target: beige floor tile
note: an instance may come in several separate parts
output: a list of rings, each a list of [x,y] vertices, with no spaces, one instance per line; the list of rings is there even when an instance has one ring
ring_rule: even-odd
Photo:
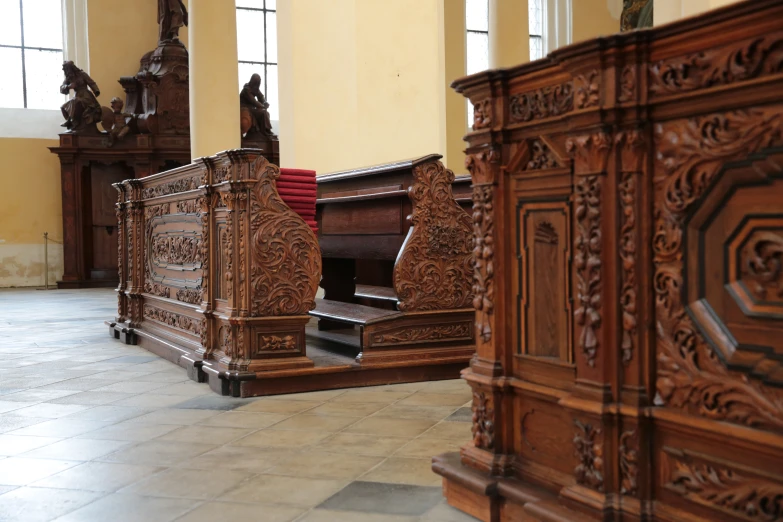
[[[408,443],[411,440],[407,438],[399,438],[383,437],[376,435],[342,432],[335,435],[316,445],[314,449],[337,453],[376,456],[388,456]]]
[[[162,395],[174,395],[183,397],[183,401],[189,398],[205,395],[213,394],[209,388],[203,385],[192,381],[182,383],[175,384],[159,383],[146,383],[149,384],[154,384],[158,385],[154,393]]]
[[[358,419],[354,417],[344,417],[320,415],[311,415],[308,413],[303,413],[290,418],[275,425],[275,429],[287,430],[322,432],[338,432],[356,422]]]
[[[161,424],[192,425],[203,421],[211,417],[218,415],[224,412],[213,410],[187,409],[167,409],[169,408],[155,411],[132,419],[132,422],[142,423]]]
[[[398,403],[390,405],[382,410],[377,412],[375,416],[382,417],[404,418],[413,419],[422,419],[438,421],[446,418],[456,411],[459,407],[451,406],[419,406],[405,405]]]
[[[108,423],[103,421],[77,420],[62,418],[39,423],[9,432],[9,434],[16,435],[25,435],[67,438],[79,435],[105,427]]]
[[[174,372],[166,371],[151,373],[146,373],[137,379],[138,381],[153,382],[160,382],[172,384],[179,383],[183,383],[188,381],[187,375],[181,368],[177,368]]]
[[[412,438],[419,435],[434,425],[434,421],[427,420],[409,419],[383,418],[381,417],[370,417],[362,420],[346,429],[349,432],[372,434],[395,437],[407,437]]]
[[[324,432],[290,431],[280,430],[270,428],[257,431],[246,437],[233,442],[232,445],[239,446],[254,446],[270,448],[281,448],[298,449],[312,445],[328,437],[330,433]]]
[[[183,426],[160,437],[155,440],[164,441],[173,441],[185,443],[198,443],[218,445],[222,445],[246,436],[256,430],[250,429],[209,426],[200,425],[198,426]]]
[[[416,517],[360,512],[317,509],[311,511],[296,522],[393,522],[418,522],[420,518]]]
[[[99,459],[108,462],[136,463],[150,465],[173,466],[185,460],[207,452],[214,449],[216,445],[193,443],[185,443],[174,441],[164,441],[155,440],[144,442],[132,447],[124,449]]]
[[[79,462],[71,461],[26,458],[20,457],[8,457],[0,461],[0,485],[10,485],[23,486],[70,468],[79,464]]]
[[[304,508],[313,508],[346,486],[348,482],[343,480],[328,480],[298,477],[291,477],[265,474],[254,477],[245,482],[238,487],[220,497],[220,501],[234,501],[258,503],[268,503],[292,505]]]
[[[24,454],[25,457],[63,460],[84,461],[88,461],[114,452],[124,447],[128,446],[128,442],[121,441],[71,438],[40,448],[30,451]]]
[[[200,499],[204,500],[214,498],[229,490],[233,489],[239,484],[253,475],[245,472],[225,469],[211,469],[206,475],[202,470],[192,469],[178,469],[174,468],[154,475],[138,482],[124,489],[122,493],[131,493],[144,496]]]
[[[322,451],[311,450],[293,455],[289,458],[285,459],[277,466],[272,469],[267,473],[291,476],[330,479],[353,479],[365,473],[383,461],[383,457],[362,456],[358,455],[347,456],[343,454],[322,452]]]
[[[261,429],[268,427],[278,423],[289,417],[285,414],[276,414],[256,412],[238,411],[231,411],[211,417],[199,424],[209,426]]]
[[[39,403],[35,402],[31,402],[9,401],[0,400],[0,410],[0,414],[13,411],[17,411],[29,408]],[[0,396],[0,399],[4,399],[4,396]],[[46,418],[52,418],[50,417],[43,417]]]
[[[263,473],[275,466],[285,459],[293,455],[298,450],[275,448],[262,448],[249,446],[245,447],[239,446],[222,446],[201,455],[182,462],[177,466],[182,468],[208,470],[217,469],[230,469],[257,474]]]
[[[161,389],[167,385],[164,383],[151,382],[133,381],[122,381],[91,390],[98,392],[104,391],[126,393],[142,393],[158,389]]]
[[[428,382],[424,387],[424,391],[427,393],[454,393],[466,395],[470,398],[473,395],[470,387],[466,381],[461,379],[456,379],[454,380],[436,381]]]
[[[329,401],[307,412],[309,414],[354,417],[364,417],[372,414],[386,407],[387,403],[369,403],[341,402]]]
[[[22,487],[0,496],[0,521],[46,522],[66,514],[87,504],[97,499],[100,495],[94,492],[54,489]]]
[[[449,452],[457,452],[467,441],[462,441],[445,439],[425,438],[417,438],[410,442],[393,454],[396,457],[422,458],[430,458],[434,456]]]
[[[127,398],[118,401],[111,404],[118,406],[133,407],[151,410],[155,410],[169,407],[182,402],[184,397],[172,395],[163,395],[154,392],[135,395],[131,395]]]
[[[166,469],[167,468],[147,465],[101,462],[96,461],[82,464],[33,483],[35,487],[45,487],[106,492],[113,492]]]
[[[178,519],[177,522],[214,522],[219,520],[244,521],[283,522],[293,521],[305,511],[301,508],[286,506],[248,504],[233,502],[208,502],[201,505],[183,517]]]
[[[169,522],[186,513],[192,509],[194,500],[188,499],[145,497],[129,494],[116,493],[100,499],[57,520],[59,522]]]
[[[14,410],[13,415],[19,416],[45,418],[55,419],[67,416],[87,409],[89,406],[74,404],[62,404],[40,403],[20,409]],[[9,403],[12,404],[21,404],[19,403]]]
[[[279,395],[267,397],[267,400],[283,400],[290,401],[288,400],[305,401],[324,402],[344,394],[346,390],[323,390],[321,391],[309,392],[285,395]]]
[[[410,392],[376,391],[360,389],[354,389],[350,390],[331,400],[334,402],[369,403],[375,403],[390,404],[406,397],[410,395]]]
[[[464,443],[471,439],[471,423],[467,422],[448,422],[444,421],[437,424],[422,435],[422,438],[448,439],[460,441]]]
[[[426,382],[412,382],[414,383],[391,384],[387,385],[371,386],[362,388],[362,389],[372,391],[382,391],[405,392],[416,392],[426,387],[428,383]]]
[[[119,406],[112,404],[91,407],[85,410],[74,414],[68,417],[70,419],[88,420],[103,421],[109,423],[117,423],[143,415],[149,412],[149,410],[138,408]]]
[[[21,436],[2,434],[0,437],[0,456],[12,456],[27,452],[62,440],[61,438],[47,437]]]
[[[27,402],[32,404],[37,403],[50,401],[78,393],[77,391],[57,390],[30,389],[2,396],[2,401],[19,402]]]
[[[111,392],[99,392],[87,391],[72,394],[56,399],[49,401],[55,404],[69,404],[92,405],[102,405],[116,402],[133,396],[132,394]]]
[[[466,401],[470,400],[470,394],[450,393],[426,393],[422,391],[414,394],[400,401],[399,405],[422,406],[449,406],[460,407],[464,405]]]
[[[251,402],[236,409],[234,411],[258,412],[286,414],[296,414],[317,407],[318,403],[313,401],[274,399],[266,398]],[[289,394],[283,397],[291,397]]]
[[[431,470],[432,462],[431,458],[404,458],[392,457],[383,462],[381,465],[359,478],[362,481],[381,482],[407,484],[425,486],[439,486],[442,482],[442,478]]]
[[[426,513],[420,518],[421,522],[476,522],[476,519],[448,505],[444,500]]]
[[[141,442],[153,439],[180,428],[180,425],[172,424],[168,425],[164,424],[157,424],[135,423],[131,421],[124,422],[105,427],[79,435],[78,438]]]

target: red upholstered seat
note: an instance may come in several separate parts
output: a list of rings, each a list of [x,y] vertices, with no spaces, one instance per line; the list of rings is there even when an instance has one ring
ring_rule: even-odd
[[[316,193],[316,172],[311,170],[280,168],[280,176],[277,182],[277,186],[278,192],[285,203],[301,217],[316,234],[317,232],[317,225],[315,219],[316,211],[315,207]]]

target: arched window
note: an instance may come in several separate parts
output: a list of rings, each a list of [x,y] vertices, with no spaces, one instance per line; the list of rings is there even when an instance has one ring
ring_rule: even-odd
[[[239,90],[248,81],[253,73],[259,74],[262,79],[262,90],[270,106],[269,111],[271,120],[279,120],[278,88],[276,0],[236,0],[237,18],[237,44],[239,64]]]

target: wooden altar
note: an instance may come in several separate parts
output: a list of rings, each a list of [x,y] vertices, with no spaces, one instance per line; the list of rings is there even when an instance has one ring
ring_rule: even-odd
[[[444,493],[451,504],[484,521],[660,520],[665,521],[770,521],[783,519],[783,114],[783,3],[773,0],[753,0],[659,28],[601,38],[560,49],[542,60],[510,69],[484,72],[456,81],[453,86],[474,104],[476,120],[467,138],[467,165],[473,178],[477,354],[463,375],[473,390],[473,440],[458,453],[434,457],[432,469],[443,477]]]

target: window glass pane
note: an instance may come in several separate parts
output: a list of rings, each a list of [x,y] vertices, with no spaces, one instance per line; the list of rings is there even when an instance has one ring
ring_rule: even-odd
[[[21,45],[21,26],[19,4],[19,0],[0,0],[0,44],[9,45]]]
[[[529,35],[533,36],[536,35],[541,36],[543,33],[543,11],[542,0],[528,0],[529,12]]]
[[[62,23],[61,0],[23,0],[24,26],[24,47],[38,47],[63,50]]]
[[[267,46],[267,55],[266,62],[277,63],[277,41],[276,18],[276,13],[272,12],[270,13],[266,13],[266,32],[267,38],[266,42]]]
[[[236,7],[246,7],[260,9],[264,8],[264,0],[236,0]]]
[[[269,65],[267,68],[267,92],[264,92],[267,98],[267,102],[271,105],[268,110],[272,120],[279,120],[278,85],[278,73],[276,65]]]
[[[22,71],[22,54],[20,49],[8,48],[4,48],[0,47],[0,69],[4,74],[3,79],[0,83],[0,106],[12,108],[24,108],[24,101]],[[57,86],[54,91],[57,92]]]
[[[488,0],[466,0],[466,26],[467,30],[484,31],[488,31]]]
[[[467,32],[467,74],[473,74],[487,69],[489,64],[488,49],[488,35],[484,33],[479,33]]]
[[[276,10],[276,0],[266,0],[266,9]]]
[[[530,40],[530,57],[531,61],[543,58],[543,39],[539,36],[531,36],[529,42]]]
[[[253,64],[239,63],[238,67],[239,77],[239,87],[237,92],[239,93],[244,85],[250,81],[252,74],[256,73],[260,75],[262,80],[261,83],[261,89],[264,90],[264,79],[265,75],[264,66],[259,64]]]
[[[58,109],[65,101],[66,97],[59,92],[59,88],[62,82],[62,71],[63,55],[61,51],[42,51],[26,49],[25,54],[25,68],[27,83],[27,108],[36,109]]]
[[[260,62],[264,62],[264,13],[261,11],[254,11],[237,9],[237,36],[238,40],[237,47],[239,60]]]

